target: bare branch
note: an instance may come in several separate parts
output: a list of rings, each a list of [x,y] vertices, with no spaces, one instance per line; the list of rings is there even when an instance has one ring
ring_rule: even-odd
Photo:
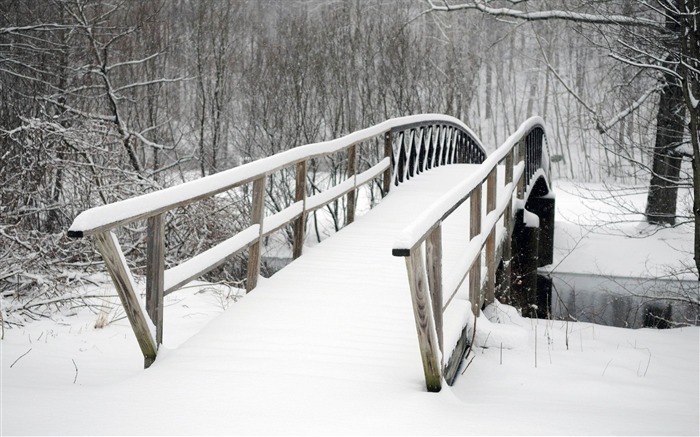
[[[483,2],[477,1],[455,5],[449,5],[446,0],[444,2],[444,6],[437,5],[431,0],[427,0],[430,6],[429,11],[443,11],[447,12],[452,11],[474,9],[495,16],[513,18],[528,21],[560,20],[580,22],[581,23],[647,27],[658,28],[663,28],[663,24],[657,21],[648,19],[619,15],[600,15],[558,10],[554,10],[531,12],[527,12],[515,9],[505,8],[493,8],[488,6]]]

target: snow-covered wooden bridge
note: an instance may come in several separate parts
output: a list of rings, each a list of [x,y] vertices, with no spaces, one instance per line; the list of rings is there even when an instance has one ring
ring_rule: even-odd
[[[303,146],[204,178],[83,212],[76,218],[69,231],[71,237],[92,236],[103,257],[149,367],[156,359],[162,338],[163,297],[217,267],[238,252],[248,250],[247,291],[252,292],[199,334],[198,348],[179,351],[181,366],[191,359],[208,362],[207,368],[245,379],[252,373],[269,377],[298,379],[316,385],[336,378],[380,385],[392,380],[424,378],[428,391],[440,391],[443,382],[452,383],[470,340],[469,336],[481,307],[492,302],[497,292],[521,295],[525,307],[535,306],[536,267],[551,262],[554,219],[554,198],[550,188],[546,130],[540,117],[531,118],[488,156],[475,134],[459,120],[447,116],[430,114],[393,119],[333,141]],[[179,265],[165,269],[164,213],[245,185],[251,185],[251,224],[239,233]],[[144,306],[114,230],[141,219],[147,222],[147,274]],[[294,261],[270,278],[259,280],[261,247],[264,237],[289,224],[294,228]],[[304,247],[308,213],[346,196],[346,227],[314,248]],[[307,186],[308,165],[313,159],[339,153],[346,158],[346,179],[313,196]],[[290,167],[295,170],[294,198],[288,207],[274,214],[266,210],[266,185],[269,175]],[[383,200],[367,214],[355,218],[357,188],[373,182],[382,188]]]

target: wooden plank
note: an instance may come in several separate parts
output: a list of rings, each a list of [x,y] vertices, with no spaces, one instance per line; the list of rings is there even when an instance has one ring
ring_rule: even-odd
[[[162,344],[163,326],[163,308],[164,286],[164,259],[165,245],[164,224],[163,215],[159,215],[148,218],[147,222],[147,261],[146,284],[146,309],[148,314],[156,328],[156,344]]]
[[[444,360],[443,325],[443,293],[442,270],[442,236],[441,227],[439,224],[429,235],[426,241],[426,262],[428,278],[428,283],[431,299],[433,315],[438,342]],[[439,365],[443,368],[443,362]]]
[[[349,147],[347,157],[348,161],[347,176],[348,179],[353,179],[354,183],[354,188],[347,193],[346,220],[346,225],[354,222],[355,217],[356,197],[356,190],[357,186],[356,179],[356,172],[357,162],[356,145],[354,144]]]
[[[470,280],[469,285],[469,297],[472,307],[472,311],[475,316],[479,316],[480,306],[481,272],[481,251],[476,258],[470,269],[469,276]],[[473,192],[470,198],[470,240],[480,235],[481,231],[482,201],[482,185],[479,185]]]
[[[293,230],[294,234],[293,249],[293,260],[302,255],[305,236],[306,214],[306,204],[307,162],[309,161],[302,161],[296,164],[295,189],[295,202],[302,201],[304,206],[301,214],[294,222]]]
[[[101,254],[107,268],[135,335],[144,357],[144,364],[147,369],[155,360],[157,352],[157,345],[137,297],[132,277],[127,265],[120,246],[116,237],[113,233],[108,231],[95,234],[93,236],[97,249]]]
[[[470,339],[468,336],[468,331],[467,327],[464,327],[461,332],[459,338],[455,347],[448,359],[444,367],[443,374],[448,385],[452,385],[459,374],[458,371],[460,368],[468,348]]]
[[[438,347],[432,315],[432,309],[429,303],[426,274],[423,262],[422,245],[412,251],[410,256],[404,258],[406,264],[416,327],[423,366],[427,390],[431,392],[437,392],[441,390],[441,371],[438,361]]]
[[[260,273],[261,251],[261,247],[263,231],[264,205],[266,177],[262,176],[253,182],[252,204],[251,217],[251,225],[259,224],[259,239],[249,247],[247,275],[246,291],[249,292],[256,287],[258,278]]]
[[[164,278],[164,295],[166,296],[192,280],[201,276],[226,262],[232,256],[242,250],[247,248],[252,244],[259,239],[260,229],[260,225],[252,225],[232,237],[185,261],[180,264],[165,271]]]
[[[385,132],[384,139],[384,157],[391,159],[393,153],[392,146],[392,130]],[[392,182],[392,168],[390,167],[384,171],[383,180],[383,195],[385,196],[389,193]]]

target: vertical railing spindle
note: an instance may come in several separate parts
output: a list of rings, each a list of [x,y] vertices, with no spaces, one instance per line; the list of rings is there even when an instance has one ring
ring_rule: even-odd
[[[442,238],[441,225],[438,225],[428,236],[426,240],[426,261],[428,281],[428,286],[431,298],[433,315],[439,347],[444,359],[443,328],[443,304],[442,281]],[[443,367],[442,361],[439,368]]]
[[[293,228],[294,230],[293,253],[293,259],[295,259],[302,255],[305,236],[306,214],[306,195],[307,165],[307,161],[305,160],[297,163],[295,168],[296,172],[295,177],[295,202],[303,201],[302,213],[294,222]]]
[[[390,130],[385,133],[384,138],[384,158],[389,157],[392,161],[392,165],[387,168],[384,172],[383,179],[383,195],[385,196],[389,193],[392,182],[392,169],[395,165],[396,160],[393,156],[392,141],[392,134]]]
[[[346,220],[346,224],[353,223],[355,218],[356,196],[356,190],[357,186],[356,182],[356,170],[357,162],[356,145],[354,144],[348,148],[347,160],[348,158],[347,177],[348,179],[353,178],[355,181],[353,182],[354,188],[347,193]]]
[[[478,255],[470,268],[469,277],[469,290],[470,300],[472,307],[472,311],[475,316],[478,316],[480,308],[481,274],[481,251]],[[480,184],[475,188],[470,197],[470,239],[477,237],[481,232],[482,195],[482,185]]]
[[[163,328],[163,308],[164,286],[164,260],[165,244],[164,225],[163,214],[158,214],[147,219],[147,251],[146,286],[146,309],[149,316],[156,328],[156,345],[162,344]]]
[[[246,291],[249,292],[256,287],[260,272],[261,262],[261,250],[263,231],[264,209],[265,188],[266,182],[266,176],[264,175],[253,181],[251,220],[252,225],[258,224],[260,227],[258,239],[249,248],[248,264],[247,273]]]
[[[495,299],[496,267],[496,255],[495,251],[496,241],[496,228],[495,226],[491,228],[486,241],[487,286],[484,300],[486,305],[493,303]],[[497,191],[497,165],[491,171],[487,179],[487,202],[486,212],[487,214],[496,209]]]

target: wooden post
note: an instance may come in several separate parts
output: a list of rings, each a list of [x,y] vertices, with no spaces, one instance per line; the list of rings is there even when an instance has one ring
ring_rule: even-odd
[[[260,224],[260,230],[258,240],[249,247],[247,275],[246,291],[249,292],[256,287],[259,274],[260,274],[261,252],[261,247],[263,231],[264,207],[266,176],[264,175],[253,181],[252,205],[251,218],[251,224]]]
[[[404,257],[407,270],[417,332],[420,350],[424,371],[427,391],[438,393],[441,389],[441,373],[437,357],[439,347],[436,340],[431,309],[429,303],[426,274],[423,262],[422,244],[411,250],[409,257]]]
[[[394,163],[392,160],[392,164],[384,171],[383,178],[383,195],[385,196],[389,193],[392,182],[392,166],[398,166],[398,162]],[[384,156],[391,159],[393,154],[392,145],[392,134],[390,130],[385,133],[384,142]]]
[[[356,145],[354,144],[349,147],[347,157],[348,161],[347,178],[351,178],[355,179],[354,184],[355,188],[347,193],[346,221],[346,225],[354,222],[356,202],[356,168],[357,164]]]
[[[504,224],[506,235],[504,240],[502,253],[503,265],[503,280],[500,286],[500,291],[501,295],[505,295],[511,290],[511,266],[512,254],[511,237],[513,230],[513,202],[511,198],[507,204],[504,213]],[[514,162],[514,153],[515,148],[511,148],[506,156],[505,163],[505,185],[509,184],[513,182]]]
[[[147,256],[146,289],[146,309],[148,314],[156,328],[156,345],[162,344],[163,328],[163,307],[164,285],[164,253],[165,249],[164,222],[162,213],[151,217],[147,221]]]
[[[523,162],[524,164],[524,171],[522,176],[519,180],[517,184],[517,197],[520,199],[524,199],[525,183],[527,176],[526,167],[527,169],[527,158],[525,154],[525,140],[523,139],[517,143],[518,156],[516,162],[516,163]]]
[[[487,286],[484,301],[487,306],[494,302],[495,296],[496,266],[495,244],[496,242],[495,227],[490,231],[486,241]],[[487,214],[496,209],[497,193],[497,165],[491,171],[487,179]]]
[[[469,286],[469,296],[473,314],[478,318],[481,304],[480,300],[481,280],[481,251],[478,255],[470,268],[469,277],[470,277]],[[481,234],[482,191],[482,187],[480,183],[475,189],[470,196],[470,240]]]
[[[93,234],[94,239],[98,250],[101,254],[123,306],[124,310],[134,332],[144,357],[144,365],[147,369],[155,360],[157,352],[157,346],[138,300],[135,290],[135,286],[116,236],[110,231]]]
[[[428,284],[431,298],[433,315],[439,347],[443,358],[445,353],[443,339],[443,305],[442,282],[442,240],[441,225],[438,225],[428,236],[426,240],[426,261]],[[440,363],[440,367],[443,368],[443,363]]]
[[[302,254],[305,237],[306,214],[306,190],[307,168],[307,161],[305,160],[296,164],[295,193],[295,202],[302,201],[303,205],[302,213],[294,222],[293,260],[297,258]]]

